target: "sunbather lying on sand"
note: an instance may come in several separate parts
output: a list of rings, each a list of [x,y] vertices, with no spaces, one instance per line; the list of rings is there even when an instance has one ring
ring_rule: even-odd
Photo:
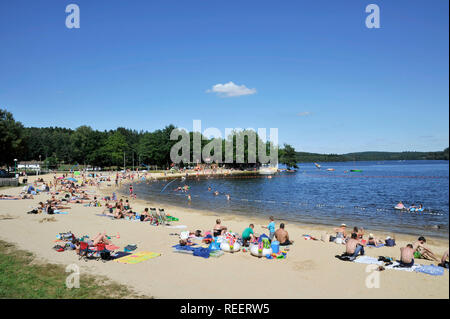
[[[367,245],[371,245],[376,246],[383,244],[384,243],[380,240],[374,237],[373,234],[369,234],[369,236],[368,240]]]

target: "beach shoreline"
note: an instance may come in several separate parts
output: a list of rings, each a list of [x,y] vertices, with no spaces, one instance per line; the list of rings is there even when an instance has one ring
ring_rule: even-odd
[[[0,201],[0,216],[11,217],[0,221],[0,238],[32,252],[41,259],[66,265],[76,263],[84,273],[105,275],[116,282],[130,286],[139,293],[165,299],[209,298],[216,299],[268,298],[281,299],[319,298],[421,298],[449,298],[449,275],[447,269],[443,276],[431,276],[424,274],[390,270],[380,272],[380,289],[367,288],[366,281],[368,274],[366,265],[341,261],[334,257],[345,250],[345,246],[333,243],[303,239],[303,233],[319,238],[327,231],[331,233],[331,229],[326,227],[294,224],[286,222],[286,229],[294,243],[287,253],[287,258],[280,260],[253,257],[248,252],[226,253],[222,257],[205,259],[173,252],[172,246],[178,243],[179,237],[175,235],[185,230],[194,231],[198,229],[204,231],[211,229],[218,217],[229,230],[239,233],[250,223],[255,224],[255,232],[260,234],[265,231],[261,226],[269,222],[263,218],[227,215],[221,215],[216,212],[177,207],[163,203],[149,202],[139,198],[135,200],[119,192],[112,182],[103,182],[100,187],[86,187],[90,193],[96,193],[98,198],[116,192],[119,198],[128,199],[134,211],[140,212],[146,207],[161,207],[169,214],[180,219],[173,226],[185,225],[185,228],[171,228],[164,226],[151,226],[147,223],[123,220],[114,220],[100,215],[106,207],[85,207],[81,204],[72,204],[68,215],[53,215],[55,222],[42,222],[43,218],[50,215],[28,215],[29,208],[50,197],[49,193],[38,195],[32,200]],[[58,232],[73,231],[77,236],[88,235],[92,238],[95,234],[105,231],[111,235],[120,234],[119,238],[113,236],[113,243],[121,247],[135,243],[140,251],[158,252],[162,256],[134,265],[128,265],[115,262],[83,262],[71,251],[59,253],[51,249]],[[399,249],[416,238],[395,233],[397,247],[366,248],[367,256],[390,256],[398,259]],[[440,256],[448,247],[448,240],[428,237],[427,245]],[[17,194],[22,188],[5,188],[5,194]],[[284,288],[275,293],[270,280]],[[383,240],[385,235],[393,235],[373,232]],[[53,176],[40,176],[48,182]],[[421,264],[437,264],[431,262],[419,260]],[[252,287],[250,292],[243,287]],[[128,185],[123,183],[122,190]]]

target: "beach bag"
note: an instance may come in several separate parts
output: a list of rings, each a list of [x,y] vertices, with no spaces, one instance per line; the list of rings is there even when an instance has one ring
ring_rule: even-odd
[[[337,237],[331,236],[330,235],[329,240],[330,242],[334,242],[336,238]]]
[[[213,251],[215,250],[219,250],[221,249],[220,247],[220,243],[219,243],[215,241],[213,242],[211,242],[210,246],[209,244],[209,249]]]
[[[102,260],[109,260],[111,259],[111,255],[109,251],[104,251],[100,253],[100,256]]]
[[[385,244],[387,245],[385,246],[391,247],[395,246],[395,239],[389,238],[391,239],[386,239]]]

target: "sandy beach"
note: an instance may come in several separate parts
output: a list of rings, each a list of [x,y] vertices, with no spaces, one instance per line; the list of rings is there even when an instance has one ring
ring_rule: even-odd
[[[202,211],[185,208],[175,207],[161,203],[148,203],[139,199],[130,199],[133,210],[140,212],[146,207],[164,208],[167,213],[178,218],[172,225],[186,225],[185,229],[162,226],[152,226],[138,221],[116,220],[96,215],[102,213],[105,207],[85,207],[81,204],[71,204],[67,215],[52,215],[56,221],[41,221],[50,215],[43,214],[35,215],[25,214],[41,202],[51,197],[47,194],[41,194],[27,200],[0,200],[0,239],[15,244],[20,248],[34,253],[40,261],[65,265],[76,264],[80,266],[81,276],[86,273],[103,275],[121,284],[125,284],[140,293],[157,298],[276,298],[288,299],[310,298],[449,298],[449,275],[447,269],[443,276],[433,276],[421,273],[392,270],[376,272],[379,277],[379,288],[367,288],[366,281],[373,271],[366,272],[368,265],[341,261],[334,257],[344,252],[345,246],[323,241],[305,240],[302,235],[308,234],[320,239],[325,232],[332,233],[332,229],[320,226],[285,223],[291,239],[295,241],[288,252],[286,259],[270,260],[251,256],[249,252],[225,253],[222,257],[205,259],[186,254],[174,253],[170,247],[178,243],[179,237],[171,234],[187,230],[194,231],[198,229],[205,231],[213,228],[216,218],[220,217],[224,225],[230,230],[240,233],[251,223],[255,224],[255,233],[264,233],[268,220],[252,217],[221,215],[215,212]],[[113,238],[113,243],[121,248],[129,244],[137,244],[137,251],[159,252],[161,256],[133,265],[111,261],[104,263],[100,261],[80,261],[74,251],[56,252],[53,248],[57,233],[72,231],[76,236],[88,235],[92,238],[98,233],[103,231],[112,236],[119,234],[120,238]],[[382,256],[399,257],[399,248],[417,239],[411,236],[377,232],[368,230],[366,234],[372,231],[377,238],[395,235],[397,247],[366,248],[366,255],[375,257]],[[449,247],[448,239],[427,238],[427,246],[440,257]],[[115,182],[103,182],[100,187],[87,187],[88,191],[106,195],[118,190],[110,186]],[[18,187],[0,189],[1,194],[17,195],[22,190]],[[427,265],[433,262],[416,259],[416,263]],[[44,175],[44,180],[49,181],[53,179],[53,175]],[[284,221],[276,220],[277,226]]]

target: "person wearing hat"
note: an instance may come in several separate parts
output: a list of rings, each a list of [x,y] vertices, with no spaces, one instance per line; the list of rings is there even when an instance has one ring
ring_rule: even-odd
[[[189,231],[184,231],[180,233],[180,239],[179,244],[182,246],[189,246],[193,244],[189,239],[190,235]]]
[[[346,224],[343,223],[339,228],[335,228],[336,233],[336,237],[335,242],[339,243],[343,243],[347,236],[346,233]]]

